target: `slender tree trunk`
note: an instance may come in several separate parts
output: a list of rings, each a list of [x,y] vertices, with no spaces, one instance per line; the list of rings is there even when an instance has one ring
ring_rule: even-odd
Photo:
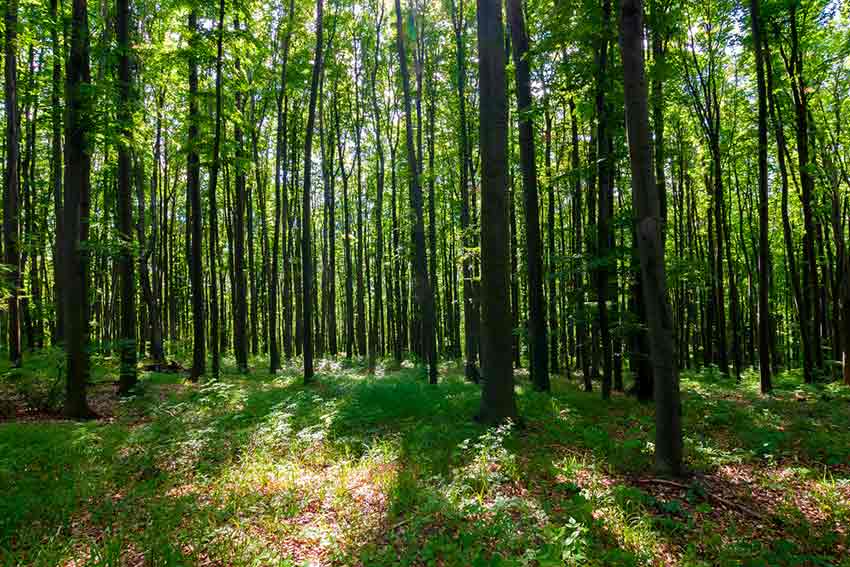
[[[9,359],[14,367],[20,367],[22,363],[19,297],[21,289],[21,265],[19,235],[19,138],[18,134],[19,126],[17,92],[17,60],[18,40],[17,36],[18,14],[18,0],[7,0],[5,16],[5,88],[6,136],[6,159],[3,214],[3,224],[5,263],[10,269],[8,275],[10,291],[7,303],[8,346]]]
[[[62,263],[64,254],[63,247],[63,232],[64,221],[62,187],[62,112],[60,98],[63,94],[61,79],[63,53],[59,38],[59,31],[61,24],[61,20],[58,16],[58,0],[50,0],[50,16],[53,21],[50,26],[52,57],[51,104],[51,124],[52,128],[51,143],[51,178],[54,198],[55,236],[53,269],[55,306],[55,333],[53,337],[53,344],[61,344],[64,339],[64,321],[65,317],[64,302],[64,291],[61,286],[60,282],[64,274]]]
[[[517,94],[517,106],[519,122],[519,144],[523,183],[526,253],[526,264],[528,279],[530,366],[531,376],[535,389],[546,392],[550,389],[549,378],[546,319],[543,290],[543,256],[540,232],[536,163],[533,125],[530,113],[532,104],[529,56],[529,41],[525,26],[521,0],[508,0],[508,15],[511,33]]]
[[[583,243],[583,213],[579,151],[578,120],[574,100],[570,97],[569,105],[571,120],[571,164],[572,168],[574,201],[573,206],[573,221],[575,237],[574,254],[581,255],[581,250]],[[576,309],[576,336],[578,365],[581,367],[585,391],[589,393],[592,389],[589,360],[587,328],[584,305],[585,299],[583,269],[574,269],[574,296],[573,303]]]
[[[218,272],[219,250],[218,227],[217,190],[218,177],[220,168],[220,149],[222,133],[222,77],[223,55],[223,32],[225,9],[224,0],[219,0],[217,36],[216,74],[215,87],[216,113],[209,185],[209,236],[210,304],[211,360],[213,379],[217,379],[220,374],[220,357],[221,337],[225,335],[220,330],[220,310],[224,303],[219,301],[218,286]]]
[[[380,3],[379,14],[376,18],[375,29],[375,42],[374,59],[371,74],[371,93],[372,111],[375,134],[375,147],[378,160],[376,180],[376,198],[374,214],[375,222],[375,253],[376,257],[374,305],[371,323],[370,352],[370,367],[374,368],[376,353],[380,352],[383,356],[383,274],[383,198],[385,178],[385,159],[381,133],[381,115],[378,104],[377,87],[377,75],[379,63],[381,29],[384,18],[384,4]]]
[[[198,71],[195,50],[197,38],[197,12],[193,9],[190,13],[188,22],[190,38],[189,53],[189,104],[188,127],[187,190],[189,205],[189,220],[191,228],[191,241],[189,265],[192,298],[193,334],[193,362],[189,379],[196,381],[205,372],[206,354],[202,259],[202,215],[200,191],[200,164],[197,147],[198,141]]]
[[[233,224],[234,250],[234,276],[235,280],[234,295],[234,349],[237,366],[240,372],[246,373],[248,369],[247,314],[247,281],[245,271],[245,217],[247,201],[244,146],[241,120],[237,120],[234,129],[234,140],[236,147],[235,206]],[[239,114],[244,113],[244,96],[243,92],[236,92],[236,109]],[[236,63],[237,73],[240,68],[240,62],[237,57]],[[237,32],[239,28],[237,20],[236,24]]]
[[[817,238],[814,215],[812,204],[815,185],[810,162],[809,139],[810,135],[808,101],[809,92],[804,76],[802,51],[799,44],[798,29],[798,14],[796,4],[790,4],[791,44],[790,62],[785,60],[791,82],[795,114],[798,165],[800,173],[801,197],[804,222],[802,274],[802,299],[806,306],[807,317],[800,324],[807,326],[811,344],[811,364],[820,369],[823,365],[820,335],[822,318],[816,291],[820,289],[818,281],[817,262],[814,245]],[[814,380],[814,369],[804,369],[804,376],[808,384]]]
[[[458,116],[460,136],[459,144],[460,156],[460,220],[463,245],[464,250],[462,256],[465,356],[465,373],[468,380],[478,382],[479,374],[477,368],[480,325],[480,317],[473,278],[473,267],[468,252],[475,244],[471,229],[469,203],[469,145],[466,112],[466,54],[463,36],[466,27],[463,0],[456,6],[452,0],[452,16],[456,50],[457,86],[459,112]]]
[[[597,79],[595,96],[597,119],[597,169],[599,196],[598,203],[597,234],[597,255],[600,265],[596,272],[596,286],[600,335],[602,344],[603,364],[602,387],[602,399],[610,399],[612,384],[612,350],[608,306],[609,270],[608,265],[611,246],[609,224],[613,206],[613,145],[610,132],[606,94],[608,66],[608,32],[611,20],[611,0],[603,0],[603,11],[602,36],[598,52]]]
[[[367,356],[366,315],[366,286],[364,280],[364,264],[365,260],[364,249],[363,198],[362,171],[362,156],[361,137],[362,119],[360,107],[359,66],[356,73],[357,79],[355,86],[355,154],[357,174],[357,192],[356,203],[357,213],[356,217],[357,233],[355,252],[356,276],[355,335],[357,351],[360,356]]]
[[[788,195],[789,191],[788,171],[786,162],[787,144],[780,111],[776,108],[773,81],[773,73],[766,38],[762,38],[765,51],[768,105],[769,111],[774,128],[777,147],[777,160],[779,167],[782,186],[781,211],[787,268],[798,313],[803,360],[804,382],[809,383],[814,382],[813,369],[813,359],[809,320],[809,303],[804,298],[798,270],[789,213]]]
[[[130,147],[132,136],[131,124],[132,114],[130,95],[131,84],[129,31],[130,21],[129,0],[118,0],[117,28],[118,52],[119,103],[118,116],[121,135],[118,146],[118,229],[122,243],[120,259],[121,295],[121,366],[119,391],[124,394],[129,393],[136,383],[137,378],[136,365],[137,347],[136,332],[136,294],[131,198],[131,162]]]
[[[285,95],[286,87],[288,57],[294,19],[294,0],[290,0],[287,15],[287,28],[283,41],[280,76],[276,100],[277,106],[277,114],[275,156],[275,198],[271,274],[270,278],[269,307],[270,371],[273,375],[280,367],[280,350],[278,336],[278,326],[279,262],[281,246],[288,259],[286,222],[283,222],[283,234],[281,235],[282,218],[287,216],[287,170],[286,166],[287,152],[287,129],[288,99]]]
[[[313,335],[312,322],[313,300],[313,270],[311,238],[311,174],[312,138],[315,121],[315,114],[319,80],[322,70],[323,58],[323,0],[316,0],[316,45],[313,65],[307,123],[305,131],[302,208],[301,239],[302,269],[303,345],[302,349],[304,362],[303,373],[305,383],[312,381],[314,373],[313,362]]]
[[[397,48],[401,71],[406,125],[406,140],[408,159],[410,198],[412,217],[412,239],[414,248],[413,267],[415,274],[414,296],[416,304],[421,307],[422,315],[420,322],[421,327],[419,335],[422,340],[422,350],[428,364],[429,383],[437,384],[437,371],[434,315],[433,292],[430,288],[425,247],[425,243],[422,194],[420,184],[420,176],[413,136],[413,122],[411,108],[410,84],[401,11],[400,0],[395,0],[396,18]]]
[[[647,319],[649,323],[650,347],[653,363],[656,406],[656,430],[655,453],[656,469],[662,473],[678,475],[681,471],[682,453],[682,439],[678,374],[675,365],[672,315],[666,295],[666,279],[661,221],[660,199],[652,167],[646,79],[645,78],[643,44],[643,11],[642,0],[621,0],[620,41],[624,73],[624,88],[633,192],[643,287],[643,299],[647,307]]]

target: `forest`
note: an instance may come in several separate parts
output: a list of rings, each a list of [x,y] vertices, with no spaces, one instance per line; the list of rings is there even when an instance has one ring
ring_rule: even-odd
[[[0,304],[0,564],[12,566],[639,565],[850,566],[850,120],[850,2],[837,0],[3,0],[0,168],[3,176]]]

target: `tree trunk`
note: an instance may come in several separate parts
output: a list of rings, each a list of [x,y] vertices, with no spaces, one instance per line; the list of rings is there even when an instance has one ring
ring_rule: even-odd
[[[67,62],[66,101],[64,204],[64,257],[63,266],[65,270],[65,337],[67,358],[65,414],[72,418],[91,418],[93,414],[86,401],[86,388],[90,367],[88,345],[88,263],[89,208],[91,159],[87,150],[88,142],[87,133],[91,110],[88,17],[86,0],[73,0],[70,48]]]
[[[189,205],[189,218],[191,234],[191,242],[189,266],[192,300],[193,338],[193,362],[189,379],[196,381],[205,371],[206,355],[202,260],[202,215],[200,191],[200,164],[197,147],[198,141],[198,71],[195,50],[197,38],[197,12],[193,9],[189,15],[189,98],[187,176],[187,189]]]
[[[370,352],[370,367],[374,369],[376,353],[383,355],[384,338],[383,333],[383,246],[383,197],[385,177],[385,159],[381,133],[381,115],[378,104],[377,89],[377,75],[379,63],[380,45],[380,33],[384,17],[384,4],[380,3],[379,14],[376,19],[375,28],[375,41],[374,62],[371,74],[371,94],[372,110],[375,133],[375,147],[378,159],[376,182],[376,198],[374,215],[375,219],[375,252],[376,256],[374,305],[371,323]]]
[[[500,0],[480,0],[478,6],[478,20],[480,112],[479,131],[481,154],[481,180],[482,202],[481,214],[482,306],[482,364],[483,384],[479,418],[484,423],[494,424],[518,417],[514,388],[511,346],[511,320],[509,286],[509,259],[507,159],[507,97],[506,93],[504,37]]]
[[[519,144],[523,183],[526,253],[526,264],[528,280],[530,368],[532,382],[538,391],[550,390],[548,360],[546,318],[544,303],[542,245],[540,233],[537,178],[533,125],[531,117],[532,104],[529,56],[529,41],[522,10],[522,0],[509,0],[507,6],[515,73],[519,127]]]
[[[609,224],[613,206],[613,144],[609,128],[608,107],[606,100],[606,88],[608,80],[608,32],[611,20],[611,0],[603,0],[603,26],[601,42],[598,50],[596,91],[597,135],[597,169],[599,196],[598,203],[597,234],[597,257],[600,264],[596,272],[596,281],[599,323],[603,360],[602,399],[610,399],[612,383],[612,351],[608,307],[609,270],[608,265],[611,246]]]
[[[469,195],[469,145],[466,112],[466,54],[463,36],[466,26],[464,19],[464,7],[463,0],[456,6],[452,0],[452,16],[456,50],[457,86],[459,112],[458,116],[460,136],[459,144],[460,148],[460,219],[463,248],[462,256],[465,359],[465,373],[468,380],[478,382],[479,373],[476,367],[478,359],[478,348],[480,328],[480,316],[473,278],[472,262],[468,250],[475,245],[470,224]]]
[[[422,341],[421,350],[425,355],[428,366],[429,383],[437,383],[437,365],[434,335],[434,313],[433,290],[431,290],[426,259],[422,194],[420,184],[420,175],[413,136],[413,122],[411,108],[410,82],[405,45],[405,38],[400,4],[400,0],[395,0],[397,43],[397,48],[401,71],[406,127],[406,140],[408,160],[410,199],[412,218],[412,238],[414,250],[413,267],[415,274],[414,297],[416,304],[421,308],[420,329],[419,335]]]
[[[660,473],[677,475],[681,472],[682,454],[682,439],[678,374],[675,364],[672,315],[666,295],[666,278],[661,220],[660,200],[652,166],[647,94],[644,65],[643,40],[643,13],[642,0],[621,0],[620,43],[624,74],[624,89],[634,205],[635,210],[643,287],[643,299],[646,305],[649,325],[650,349],[653,364],[656,407],[655,466]]]
[[[62,185],[62,112],[60,96],[62,96],[62,50],[59,38],[59,28],[62,22],[58,16],[58,0],[50,0],[50,16],[53,21],[50,27],[52,58],[51,102],[51,124],[52,128],[51,143],[51,178],[53,190],[55,226],[56,233],[55,238],[53,267],[55,307],[55,332],[53,336],[53,344],[61,344],[64,339],[64,321],[65,317],[64,302],[64,290],[59,283],[64,275],[62,260],[64,255],[63,246],[63,229],[64,223]]]
[[[131,121],[132,115],[130,96],[131,85],[129,28],[130,22],[129,0],[118,0],[118,10],[117,19],[119,98],[118,118],[120,125],[121,137],[118,144],[118,228],[122,242],[120,259],[121,295],[121,363],[119,393],[128,394],[137,382],[136,361],[137,352],[136,335],[136,290],[133,247],[133,233],[131,199],[131,161],[130,148],[132,137]]]
[[[10,289],[7,303],[8,347],[9,359],[14,367],[20,367],[22,363],[19,298],[21,287],[21,267],[19,235],[19,138],[18,134],[19,126],[17,94],[17,57],[18,41],[17,36],[18,14],[18,0],[7,0],[5,16],[5,90],[6,132],[6,160],[3,213],[3,226],[5,263],[9,268],[8,276]]]
[[[219,0],[217,36],[216,75],[215,86],[216,114],[209,186],[209,239],[208,243],[209,253],[210,285],[210,322],[212,370],[213,379],[217,379],[220,374],[220,351],[222,334],[219,328],[220,310],[224,305],[219,302],[218,291],[218,272],[219,251],[218,228],[217,185],[220,166],[220,157],[222,109],[222,79],[223,53],[223,32],[225,8],[224,0]]]
[[[303,346],[303,375],[305,384],[312,381],[314,373],[313,362],[313,335],[312,322],[313,300],[313,270],[311,238],[311,178],[312,138],[315,121],[315,114],[319,80],[322,70],[323,28],[323,0],[316,0],[316,46],[313,65],[307,123],[305,131],[302,208],[301,239],[302,268]]]
[[[241,120],[236,120],[234,128],[234,139],[236,146],[235,205],[233,222],[234,250],[234,276],[235,280],[233,308],[234,330],[234,350],[237,366],[240,372],[244,373],[248,371],[247,316],[247,283],[245,271],[245,217],[247,201],[246,189],[245,158]],[[236,109],[239,114],[244,113],[244,96],[243,92],[236,92]],[[237,73],[240,73],[240,62],[237,57],[236,62]],[[239,26],[238,20],[235,26],[238,32]]]

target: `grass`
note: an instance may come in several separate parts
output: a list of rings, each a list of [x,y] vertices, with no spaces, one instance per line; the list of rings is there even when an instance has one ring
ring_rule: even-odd
[[[758,376],[748,372],[740,385],[709,370],[682,375],[687,464],[693,475],[674,486],[658,482],[652,475],[653,408],[618,394],[607,404],[560,377],[551,396],[534,393],[523,380],[517,388],[524,425],[487,429],[471,420],[479,401],[478,386],[462,381],[462,369],[447,364],[437,387],[429,386],[416,369],[380,370],[377,377],[342,361],[323,361],[314,384],[304,387],[295,367],[273,377],[259,371],[240,377],[230,364],[220,381],[189,385],[179,375],[145,374],[135,397],[117,403],[111,394],[117,366],[113,359],[97,359],[95,377],[105,419],[82,423],[53,419],[47,410],[0,423],[0,565],[235,565],[239,566],[354,565],[850,565],[850,392],[836,384],[804,387],[794,371],[778,376],[775,396],[758,395]],[[8,399],[52,383],[56,353],[29,360],[27,369],[0,377],[0,395]]]

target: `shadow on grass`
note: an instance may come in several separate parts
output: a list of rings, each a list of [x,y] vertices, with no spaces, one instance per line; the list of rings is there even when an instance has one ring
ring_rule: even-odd
[[[223,380],[160,396],[148,395],[176,382],[174,376],[147,376],[146,393],[136,402],[149,404],[144,422],[7,424],[0,426],[0,483],[5,494],[0,503],[0,564],[56,565],[74,558],[92,565],[117,565],[138,559],[152,565],[218,564],[222,565],[375,564],[516,564],[517,559],[608,565],[636,565],[667,558],[709,558],[705,564],[749,558],[773,564],[791,564],[800,558],[783,546],[818,531],[830,535],[811,545],[811,558],[846,546],[846,537],[797,516],[787,540],[768,529],[759,530],[718,517],[698,495],[647,491],[631,481],[651,474],[652,408],[617,394],[608,404],[559,380],[551,397],[518,387],[524,429],[496,434],[470,420],[478,405],[478,387],[462,381],[460,369],[450,368],[439,386],[426,385],[418,370],[403,369],[374,378],[361,368],[332,363],[306,387],[293,367],[276,376],[238,376],[227,367]],[[775,398],[760,398],[745,389],[731,397],[734,385],[699,374],[685,378],[684,416],[690,466],[709,475],[728,464],[782,463],[796,457],[814,469],[846,456],[850,445],[846,420],[830,401],[813,390],[802,403],[792,392],[780,391]]]

